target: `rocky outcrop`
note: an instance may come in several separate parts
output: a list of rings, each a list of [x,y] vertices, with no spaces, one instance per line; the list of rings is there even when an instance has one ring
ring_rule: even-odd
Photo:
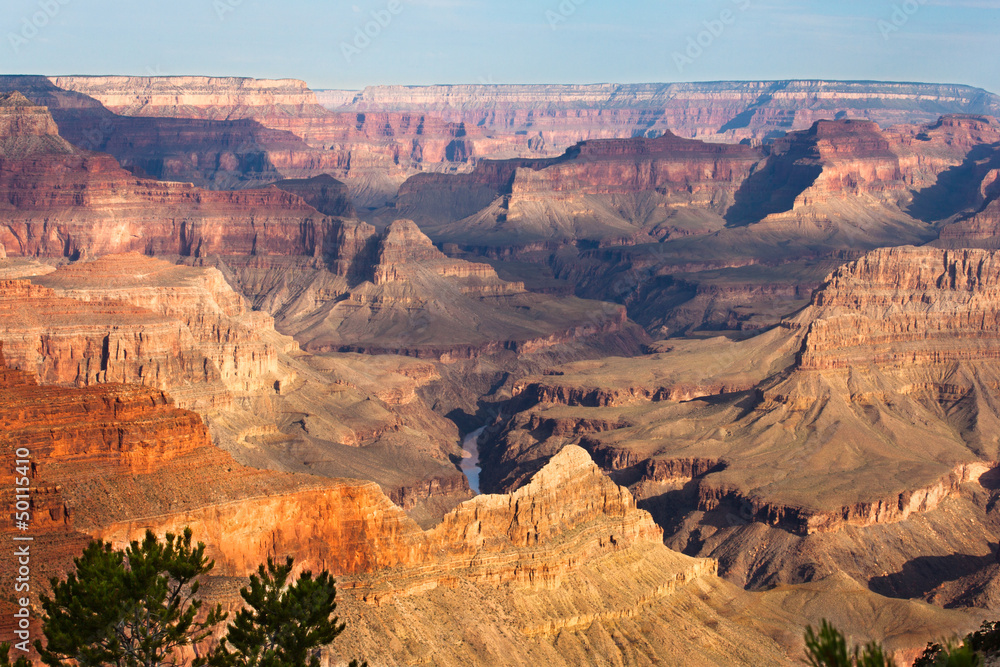
[[[0,288],[0,339],[6,343],[9,361],[44,381],[82,387],[112,382],[136,383],[171,392],[181,406],[199,411],[210,427],[214,442],[247,465],[282,470],[306,471],[328,477],[356,477],[376,481],[420,521],[430,521],[471,495],[466,480],[448,458],[460,451],[455,425],[430,411],[417,396],[417,389],[439,377],[432,366],[399,360],[361,362],[338,357],[323,361],[302,354],[292,339],[277,333],[270,315],[250,309],[245,300],[231,289],[218,269],[170,264],[162,260],[131,254],[73,263],[27,281],[9,281]],[[345,457],[331,453],[345,447],[357,452]],[[386,453],[404,447],[406,455]]]
[[[187,405],[222,406],[231,401],[218,368],[200,349],[191,333],[181,322],[120,301],[113,301],[90,304],[59,296],[51,289],[33,285],[27,281],[13,280],[0,283],[1,334],[9,362],[45,382],[85,386],[107,382],[126,382],[154,387],[158,389],[176,388]]]
[[[4,210],[4,222],[0,229],[0,240],[9,255],[70,257],[134,251],[151,253],[202,256],[206,254],[265,254],[322,255],[324,235],[336,227],[298,197],[275,188],[237,192],[209,192],[184,183],[168,183],[137,178],[120,168],[112,157],[73,148],[53,131],[52,122],[42,122],[46,141],[38,144],[37,124],[26,128],[20,120],[4,145],[28,139],[33,147],[30,153],[5,154],[0,167],[0,197]],[[18,106],[10,107],[22,118],[48,116],[42,107]],[[158,215],[138,228],[135,221],[142,220],[149,207],[156,207]],[[245,215],[250,208],[256,212],[252,217]]]
[[[648,611],[699,585],[718,586],[714,561],[684,557],[663,547],[659,530],[627,493],[607,480],[581,450],[568,450],[549,465],[530,486],[512,497],[484,497],[462,506],[434,531],[423,532],[372,485],[247,469],[213,447],[197,415],[173,408],[163,393],[124,385],[76,389],[39,387],[26,374],[6,368],[0,359],[0,448],[28,447],[32,450],[33,574],[63,575],[89,536],[120,544],[149,528],[158,533],[192,527],[198,539],[206,542],[218,576],[245,576],[270,554],[293,554],[299,567],[328,569],[337,575],[340,605],[362,605],[369,613],[351,613],[356,620],[379,618],[406,601],[471,589],[499,595],[510,590],[572,602],[514,615],[521,634],[511,636],[513,651],[525,652],[536,638],[644,614],[666,634],[677,621]],[[782,660],[783,650],[763,635],[743,633],[742,642],[752,641],[771,661]],[[712,642],[733,643],[734,631],[705,629]],[[225,593],[234,587],[208,585],[202,590],[231,606]],[[629,572],[632,585],[620,588],[609,572]],[[14,498],[7,490],[2,503],[9,508]],[[676,649],[671,644],[656,654],[671,655]],[[400,653],[400,647],[388,646],[383,655]],[[7,582],[13,575],[8,567],[0,575]]]
[[[848,527],[864,527],[902,522],[914,515],[934,510],[945,500],[959,495],[964,484],[977,484],[984,474],[996,468],[1000,463],[993,461],[959,465],[950,473],[930,486],[908,490],[887,498],[844,506],[835,511],[818,511],[808,508],[770,503],[758,497],[749,497],[736,490],[715,486],[711,482],[699,484],[697,510],[710,512],[724,506],[732,508],[742,519],[776,527],[801,536],[841,531]],[[661,481],[649,476],[641,481]],[[690,480],[700,476],[692,473]]]
[[[481,449],[492,471],[482,476],[485,489],[513,488],[565,444],[580,444],[621,482],[629,484],[677,535],[667,542],[701,555],[717,554],[744,584],[800,580],[809,572],[830,572],[830,562],[808,570],[810,552],[760,563],[756,569],[720,539],[698,538],[713,533],[753,543],[763,526],[819,546],[870,540],[898,523],[904,533],[952,504],[975,496],[983,474],[996,468],[998,457],[993,430],[1000,422],[997,404],[995,305],[997,301],[994,252],[903,247],[877,250],[832,272],[804,310],[775,329],[747,341],[668,341],[641,360],[613,359],[565,365],[520,383],[521,411],[499,426]],[[871,563],[851,568],[853,577],[881,576]],[[730,521],[726,530],[707,529],[705,521]],[[852,537],[812,538],[853,531]],[[676,462],[705,462],[688,470]]]
[[[3,162],[0,166],[0,194],[6,194],[11,207],[0,229],[0,241],[9,256],[88,257],[110,253],[135,252],[200,259],[207,258],[227,268],[226,276],[251,298],[255,307],[268,309],[313,351],[400,352],[435,357],[468,357],[508,348],[535,349],[623,327],[626,318],[619,308],[595,318],[589,303],[528,294],[520,283],[501,281],[490,265],[450,259],[436,249],[412,222],[393,222],[382,235],[366,224],[324,217],[301,198],[276,188],[230,192],[203,191],[190,185],[139,180],[117,167],[111,157],[77,150],[53,134],[51,138],[64,149]],[[155,222],[136,225],[155,206]],[[275,275],[294,265],[292,275]]]
[[[249,310],[242,298],[233,292],[216,269],[189,269],[139,255],[123,255],[69,265],[35,280],[35,284],[17,280],[0,283],[0,301],[4,316],[0,318],[0,338],[6,343],[8,360],[45,382],[83,386],[111,382],[140,384],[175,393],[184,407],[201,409],[230,407],[235,398],[273,392],[275,386],[288,378],[288,370],[278,366],[278,355],[291,350],[295,343],[273,331],[273,320],[265,314]]]
[[[833,273],[814,298],[812,311],[797,320],[809,329],[801,354],[800,368],[809,370],[844,369],[861,364],[874,364],[889,368],[995,358],[1000,351],[1000,332],[996,323],[1000,306],[1000,265],[994,253],[980,250],[925,250],[910,248],[894,248],[875,251]]]
[[[45,276],[33,279],[35,284],[53,288],[59,295],[84,303],[124,302],[130,303],[179,322],[188,329],[201,352],[216,368],[221,381],[233,395],[241,396],[274,391],[275,385],[287,380],[286,372],[279,367],[279,355],[297,349],[293,341],[275,332],[273,318],[263,312],[251,310],[245,300],[231,288],[217,269],[180,267],[167,262],[136,254],[104,256],[94,261],[71,264]],[[127,359],[125,350],[109,349],[109,364]],[[181,383],[175,380],[164,388]]]
[[[681,139],[669,132],[656,139],[595,140],[577,144],[555,159],[482,160],[469,175],[419,175],[401,185],[396,209],[416,218],[435,239],[470,247],[492,244],[526,247],[539,242],[565,243],[575,239],[612,244],[647,241],[669,235],[671,217],[682,211],[701,208],[717,218],[732,205],[734,195],[764,156],[763,151],[745,146],[706,143]]]
[[[489,264],[451,259],[438,250],[411,220],[396,220],[381,233],[368,226],[344,227],[332,254],[328,256],[330,271],[317,270],[312,263],[293,260],[225,258],[227,276],[258,306],[276,314],[280,329],[293,335],[307,351],[320,354],[336,352],[363,352],[367,354],[396,354],[447,361],[474,358],[508,350],[530,352],[603,333],[614,333],[628,326],[623,308],[570,298],[560,298],[528,293],[522,283],[502,281]]]
[[[190,181],[211,188],[252,187],[281,177],[300,179],[328,173],[346,182],[356,200],[375,207],[388,203],[406,177],[424,171],[467,170],[482,158],[553,157],[580,141],[644,136],[655,137],[671,132],[684,137],[729,141],[768,141],[788,131],[807,128],[818,120],[844,117],[865,118],[883,125],[932,122],[942,113],[997,113],[997,101],[987,92],[961,86],[808,81],[572,86],[466,86],[371,88],[356,95],[312,93],[302,81],[198,77],[3,77],[0,89],[24,91],[29,98],[54,108],[64,135],[77,145],[110,152],[126,167],[161,178]]]
[[[305,202],[325,215],[338,217],[353,218],[357,217],[356,211],[351,200],[347,186],[326,173],[309,179],[289,180],[276,181],[273,185],[282,190],[300,196]]]
[[[151,529],[158,533],[191,527],[206,544],[220,576],[243,576],[273,553],[293,554],[299,567],[328,569],[338,576],[341,611],[354,619],[354,630],[337,646],[353,651],[369,632],[392,638],[381,654],[403,658],[421,647],[396,641],[393,629],[404,616],[412,627],[424,627],[432,617],[445,634],[457,626],[440,624],[440,617],[461,617],[472,602],[496,605],[508,611],[476,626],[479,643],[458,642],[454,650],[437,645],[434,663],[453,664],[503,655],[556,654],[571,662],[605,630],[665,639],[642,649],[653,659],[703,665],[707,655],[745,656],[748,664],[784,664],[796,647],[779,645],[757,626],[763,620],[786,629],[790,620],[763,596],[751,596],[717,579],[714,560],[689,558],[663,547],[661,531],[646,512],[638,509],[630,493],[608,480],[582,449],[569,446],[551,460],[528,485],[508,496],[482,496],[460,505],[432,530],[422,531],[373,485],[259,470],[242,466],[212,446],[197,415],[173,408],[163,393],[134,387],[105,385],[86,389],[38,387],[25,373],[8,369],[0,359],[0,449],[27,445],[33,452],[34,554],[51,575],[60,576],[89,535],[120,544]],[[736,595],[755,608],[757,621],[749,625],[710,603],[698,613],[708,618],[692,641],[690,614],[675,611],[701,600],[732,599]],[[918,645],[927,633],[963,625],[943,614],[932,628],[919,630]],[[223,599],[234,587],[208,585],[204,590]],[[683,648],[670,640],[678,626],[688,628]],[[670,474],[701,468],[699,463],[677,463]],[[407,611],[411,604],[432,613]]]

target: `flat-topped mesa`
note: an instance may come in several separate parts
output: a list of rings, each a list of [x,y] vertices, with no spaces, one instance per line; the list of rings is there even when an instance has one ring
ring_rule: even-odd
[[[233,292],[217,269],[176,266],[153,258],[132,254],[67,265],[49,274],[34,278],[36,285],[22,280],[0,281],[0,340],[7,342],[7,358],[18,367],[32,373],[43,382],[84,386],[110,382],[134,383],[172,392],[182,406],[201,410],[227,408],[234,398],[272,393],[288,372],[277,363],[279,354],[295,348],[294,341],[275,332],[270,315],[250,310],[242,297]]]
[[[435,241],[446,241],[468,246],[526,247],[545,242],[564,243],[578,239],[613,244],[652,240],[666,235],[676,222],[669,222],[673,217],[691,215],[717,221],[704,223],[698,234],[722,227],[722,216],[729,208],[741,186],[767,154],[763,149],[742,145],[716,144],[679,138],[669,133],[657,138],[608,139],[592,140],[574,145],[558,158],[536,159],[481,160],[470,174],[420,174],[401,185],[395,210],[415,218]]]
[[[262,79],[226,77],[180,76],[131,77],[127,76],[57,76],[47,78],[55,87],[89,96],[116,113],[127,116],[183,117],[222,120],[253,118],[266,115],[289,115],[326,116],[326,112],[318,103],[314,94],[303,81],[292,79]]]
[[[420,110],[497,131],[503,129],[543,135],[548,146],[559,150],[583,139],[631,135],[669,130],[686,137],[737,142],[744,139],[767,140],[786,131],[809,128],[816,120],[846,116],[870,119],[885,127],[898,123],[930,123],[943,113],[1000,114],[1000,100],[984,90],[956,85],[847,81],[786,80],[774,81],[716,82],[659,84],[394,86],[369,87],[350,98],[337,90],[328,99],[323,90],[317,93],[321,103],[340,110]]]
[[[587,194],[607,194],[655,191],[668,196],[695,195],[684,199],[688,205],[698,202],[710,208],[714,203],[723,213],[727,206],[720,191],[728,190],[731,196],[765,154],[762,150],[745,145],[715,144],[680,138],[669,132],[658,138],[586,141],[569,149],[563,158],[530,171],[519,170],[512,185],[512,192],[524,195],[540,187],[542,181],[548,190]],[[712,188],[710,195],[701,194],[702,189]]]
[[[814,189],[824,189],[830,192],[844,191],[852,194],[871,193],[883,193],[888,190],[898,190],[901,195],[905,190],[899,157],[892,149],[890,142],[883,134],[876,123],[869,121],[843,120],[839,121],[818,121],[807,133],[808,138],[815,140],[814,146],[818,159],[824,163],[823,172],[814,184]],[[808,202],[809,194],[808,190],[803,196]]]
[[[662,135],[651,138],[640,137],[588,140],[580,142],[566,151],[566,158],[610,159],[628,157],[654,156],[667,157],[683,154],[695,154],[699,156],[721,155],[762,157],[758,149],[745,144],[712,143],[680,137],[672,132],[666,131]]]
[[[877,192],[890,188],[906,192],[898,156],[889,140],[875,123],[870,121],[845,119],[834,121],[817,121],[810,129],[793,133],[775,142],[772,161],[792,161],[791,169],[815,169],[814,181],[799,195],[796,205],[806,205],[823,196],[844,192],[856,195]]]
[[[746,181],[736,197],[736,203],[725,215],[730,226],[761,224],[752,231],[757,234],[776,233],[792,236],[800,242],[810,240],[835,246],[866,249],[904,243],[920,244],[932,240],[936,232],[932,226],[910,214],[909,209],[914,199],[913,184],[930,176],[933,169],[916,167],[910,150],[902,148],[871,121],[846,119],[817,121],[809,130],[794,132],[776,141],[768,161]]]

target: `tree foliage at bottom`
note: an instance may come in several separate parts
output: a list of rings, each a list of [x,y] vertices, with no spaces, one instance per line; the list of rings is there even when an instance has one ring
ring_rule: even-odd
[[[250,577],[249,585],[240,591],[247,606],[236,614],[223,641],[206,663],[212,667],[320,667],[319,656],[321,648],[333,642],[346,626],[336,616],[336,588],[334,579],[326,570],[316,577],[309,571],[302,572],[294,584],[287,585],[295,561],[289,556],[283,565],[277,565],[271,558]],[[350,667],[367,667],[354,660]]]
[[[856,646],[849,652],[845,636],[824,618],[817,634],[811,626],[807,626],[805,636],[807,663],[812,667],[895,667],[892,659],[885,655],[884,649],[876,642],[872,642],[863,647]]]
[[[52,596],[40,596],[44,612],[43,633],[47,642],[36,641],[35,646],[44,664],[54,667],[66,665],[132,667],[175,664],[175,650],[199,642],[210,636],[211,628],[227,618],[219,606],[201,615],[202,602],[197,597],[200,577],[213,569],[215,563],[205,556],[203,543],[192,546],[192,531],[186,528],[182,536],[168,534],[163,542],[148,530],[142,542],[134,541],[124,550],[116,550],[108,543],[94,540],[74,562],[75,568],[64,581],[51,579]]]

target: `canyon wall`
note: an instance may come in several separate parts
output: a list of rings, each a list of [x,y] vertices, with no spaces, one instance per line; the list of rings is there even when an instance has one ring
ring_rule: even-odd
[[[33,100],[51,107],[64,135],[76,145],[112,153],[126,168],[159,178],[184,180],[215,189],[251,187],[284,178],[308,178],[324,173],[346,181],[356,201],[375,208],[391,201],[402,181],[418,172],[467,171],[483,158],[554,157],[580,141],[662,135],[671,132],[679,136],[734,143],[769,141],[823,119],[866,118],[882,125],[931,123],[944,113],[1000,114],[996,97],[979,89],[953,85],[802,81],[574,86],[446,86],[369,88],[356,94],[313,92],[302,81],[196,77],[61,77],[2,77],[0,90],[20,90]]]
[[[647,135],[669,130],[681,136],[738,142],[743,139],[766,140],[790,130],[806,129],[818,120],[844,117],[871,119],[884,127],[895,124],[931,122],[944,113],[1000,114],[1000,104],[996,96],[983,90],[959,85],[805,80],[650,84],[538,85],[374,86],[359,92],[345,105],[343,93],[316,91],[319,102],[337,110],[420,110],[453,120],[542,136],[551,150],[559,150],[582,140]]]
[[[687,552],[720,557],[744,584],[798,580],[793,568],[815,567],[814,574],[839,567],[827,550],[849,550],[886,532],[927,531],[930,550],[956,548],[958,539],[938,526],[956,504],[971,503],[1000,458],[993,433],[1000,423],[996,402],[995,284],[1000,280],[993,251],[901,247],[877,250],[833,272],[813,297],[811,305],[776,328],[746,341],[663,341],[645,358],[576,362],[517,383],[519,413],[495,426],[484,453],[491,472],[483,476],[484,489],[513,488],[566,443],[583,445],[617,479],[628,484],[677,531],[667,542]],[[789,546],[783,557],[769,547],[767,560],[754,567],[724,542],[760,544],[762,530],[792,535],[813,547]],[[983,508],[969,510],[979,526],[963,537],[969,549],[980,549],[993,535]],[[708,529],[705,522],[721,517],[733,517],[728,530]],[[879,573],[850,565],[851,575],[864,580]],[[898,552],[891,557],[899,565],[917,555]]]

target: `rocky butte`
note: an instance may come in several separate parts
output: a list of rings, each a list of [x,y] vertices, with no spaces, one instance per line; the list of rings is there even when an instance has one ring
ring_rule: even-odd
[[[995,360],[998,354],[996,327],[998,264],[994,252],[904,247],[876,250],[832,273],[804,310],[766,333],[740,343],[724,339],[663,341],[645,358],[577,362],[519,382],[513,391],[521,398],[521,411],[494,427],[483,484],[486,489],[510,489],[568,442],[584,446],[614,479],[629,485],[667,529],[667,543],[692,555],[717,557],[728,579],[753,587],[812,580],[839,571],[876,590],[913,597],[927,593],[941,581],[931,562],[957,554],[975,554],[989,564],[997,528],[987,500],[993,495],[992,472],[997,465]],[[982,567],[974,558],[955,569]]]
[[[120,168],[111,156],[77,149],[59,136],[42,108],[26,105],[18,95],[18,103],[2,107],[10,115],[33,119],[28,133],[32,152],[12,154],[0,164],[0,207],[5,213],[0,229],[0,241],[7,255],[75,258],[133,251],[171,257],[212,258],[255,304],[281,316],[279,322],[315,349],[348,351],[374,349],[435,356],[452,353],[466,357],[477,351],[514,346],[541,346],[602,331],[616,331],[624,325],[623,310],[609,307],[599,318],[592,314],[601,304],[529,294],[520,285],[499,280],[490,266],[445,258],[414,225],[398,221],[381,233],[367,224],[323,215],[295,193],[310,185],[285,183],[259,190],[207,191],[191,185],[140,179]],[[443,294],[456,295],[447,312],[435,311]],[[14,138],[29,124],[19,121],[11,126]],[[341,192],[340,208],[350,212]],[[280,290],[273,280],[291,284]],[[425,326],[408,326],[418,320]]]
[[[308,178],[325,173],[346,181],[355,200],[374,208],[391,202],[401,182],[419,172],[467,171],[483,158],[554,157],[580,141],[672,134],[714,141],[771,141],[789,131],[806,129],[820,119],[866,118],[884,127],[901,123],[930,123],[943,114],[998,114],[997,98],[982,90],[963,86],[866,82],[794,81],[574,86],[471,86],[375,87],[358,92],[310,90],[303,81],[199,77],[7,77],[0,78],[0,90],[21,90],[33,101],[51,107],[63,134],[76,145],[109,152],[130,169],[140,173],[222,189],[257,186],[285,178]]]
[[[121,384],[74,389],[41,386],[0,359],[0,447],[32,449],[36,547],[47,572],[59,572],[90,535],[120,543],[150,529],[160,532],[191,526],[206,543],[222,582],[205,588],[228,606],[233,603],[224,577],[243,576],[273,552],[295,554],[301,567],[328,568],[341,578],[341,605],[356,621],[338,645],[340,649],[374,651],[387,660],[431,659],[438,664],[461,664],[543,656],[557,664],[574,664],[596,645],[608,654],[655,661],[683,654],[692,665],[744,656],[749,664],[788,664],[800,648],[795,640],[774,630],[816,615],[809,602],[839,594],[844,585],[833,580],[814,590],[786,588],[777,594],[747,594],[717,578],[714,560],[692,558],[670,551],[649,514],[637,508],[631,494],[605,477],[582,448],[566,447],[521,490],[507,496],[483,496],[460,505],[435,528],[424,532],[372,484],[260,470],[242,466],[212,445],[198,415],[175,408],[163,392]],[[930,614],[914,603],[885,601],[895,622],[903,622],[920,641],[943,628],[963,631],[972,625],[964,614],[939,610]],[[438,633],[462,632],[460,624],[440,625],[439,613],[459,618],[470,611],[470,599],[507,612],[479,618],[474,642],[438,642]],[[875,593],[859,592],[861,604],[843,612],[849,627],[867,635],[865,605],[879,600]],[[736,596],[756,610],[752,620],[710,600]],[[700,608],[697,622],[676,608],[694,604]],[[912,653],[918,643],[907,639],[891,648]],[[645,638],[633,646],[620,643],[620,636]],[[402,625],[421,632],[401,636]],[[675,638],[684,627],[684,651]]]
[[[997,429],[1000,285],[996,97],[962,86],[805,81],[581,87],[430,87],[316,95],[303,82],[199,77],[1,77],[0,118],[0,450],[29,445],[36,456],[34,507],[46,574],[58,574],[92,535],[113,540],[193,526],[220,565],[210,594],[234,609],[236,583],[269,554],[292,553],[303,567],[328,568],[338,575],[349,630],[336,645],[343,655],[382,656],[390,664],[588,664],[604,658],[624,664],[793,664],[802,657],[802,626],[830,617],[856,641],[883,640],[900,661],[914,658],[926,641],[969,630],[998,609]],[[458,467],[462,438],[486,424],[479,446],[485,495],[474,495]]]

